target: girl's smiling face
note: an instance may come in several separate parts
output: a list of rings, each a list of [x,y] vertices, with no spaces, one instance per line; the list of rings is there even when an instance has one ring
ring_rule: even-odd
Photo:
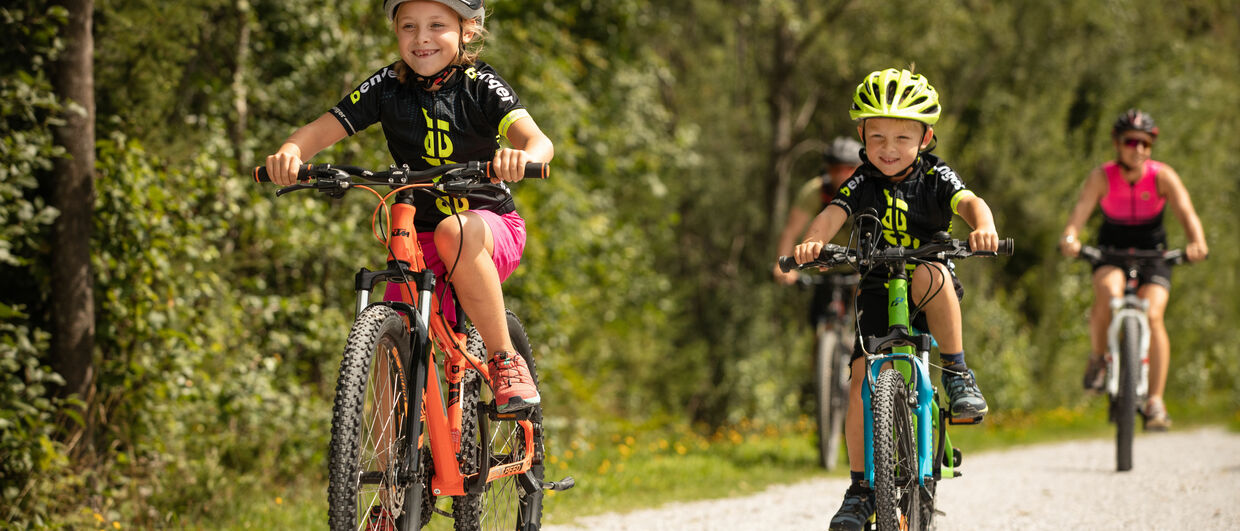
[[[862,136],[868,161],[889,177],[897,177],[912,165],[921,150],[928,146],[932,138],[933,128],[913,120],[889,118],[868,118],[858,125],[858,132]]]
[[[438,2],[420,1],[412,1],[400,4],[393,22],[401,57],[414,72],[422,76],[432,76],[446,68],[456,57],[463,42],[469,42],[473,33],[467,33],[462,36],[462,25],[459,15],[450,8]]]

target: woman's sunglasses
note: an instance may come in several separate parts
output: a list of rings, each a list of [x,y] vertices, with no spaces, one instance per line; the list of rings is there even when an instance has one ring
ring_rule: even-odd
[[[1150,148],[1152,145],[1152,143],[1143,139],[1137,138],[1126,138],[1122,140],[1122,144],[1127,147],[1131,148],[1135,148],[1139,146],[1146,148]]]

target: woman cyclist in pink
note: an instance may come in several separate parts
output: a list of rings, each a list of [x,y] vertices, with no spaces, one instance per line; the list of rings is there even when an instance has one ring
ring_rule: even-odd
[[[1071,213],[1060,240],[1060,250],[1067,257],[1076,257],[1081,249],[1080,231],[1097,205],[1102,208],[1103,221],[1096,241],[1101,246],[1152,250],[1165,248],[1167,239],[1162,220],[1165,207],[1169,205],[1182,225],[1188,242],[1184,251],[1190,261],[1204,260],[1208,250],[1202,226],[1178,174],[1168,165],[1151,159],[1151,152],[1159,131],[1149,114],[1130,108],[1114,122],[1111,135],[1117,158],[1094,169],[1087,178],[1077,203]],[[1139,274],[1139,296],[1149,301],[1148,317],[1151,335],[1149,353],[1149,398],[1143,409],[1148,430],[1165,430],[1172,425],[1163,401],[1170,352],[1169,341],[1163,318],[1170,290],[1170,266],[1162,264],[1143,267]],[[1111,318],[1110,299],[1123,296],[1125,274],[1116,264],[1099,264],[1093,272],[1094,302],[1090,314],[1092,351],[1085,373],[1083,385],[1088,390],[1101,390],[1105,383],[1107,328]]]

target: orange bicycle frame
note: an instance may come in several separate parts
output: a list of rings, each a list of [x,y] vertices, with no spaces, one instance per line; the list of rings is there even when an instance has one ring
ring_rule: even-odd
[[[427,431],[416,442],[420,448],[428,435],[435,472],[430,487],[432,493],[437,496],[464,495],[466,475],[462,475],[457,457],[461,450],[462,426],[462,406],[460,401],[464,371],[471,368],[476,370],[488,386],[491,380],[486,362],[470,354],[466,347],[466,336],[450,328],[446,319],[440,316],[440,300],[433,290],[420,291],[410,283],[399,290],[401,301],[417,307],[418,315],[405,318],[422,320],[423,330],[428,330],[434,346],[445,354],[444,373],[449,392],[445,403],[436,366],[434,349],[427,345],[427,376],[422,411]],[[427,270],[421,246],[417,239],[414,221],[416,207],[398,198],[392,206],[391,228],[387,244],[391,259],[409,264],[411,271],[418,272]],[[486,482],[528,471],[534,462],[533,425],[527,420],[519,420],[525,440],[525,455],[518,461],[505,463],[489,468],[486,473]],[[420,293],[419,301],[410,300],[412,293]],[[410,185],[394,192],[420,185]],[[485,411],[478,411],[479,416],[486,415]],[[490,443],[482,440],[484,446]]]

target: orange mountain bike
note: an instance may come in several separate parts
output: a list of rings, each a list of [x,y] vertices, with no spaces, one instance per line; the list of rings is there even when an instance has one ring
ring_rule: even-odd
[[[491,391],[486,349],[476,329],[467,325],[458,305],[458,325],[451,325],[441,310],[433,273],[426,267],[414,225],[413,191],[424,190],[452,198],[489,184],[490,163],[472,162],[416,171],[394,167],[376,172],[349,166],[303,165],[296,184],[278,190],[278,195],[309,188],[338,198],[351,190],[366,189],[380,198],[374,214],[373,232],[387,250],[386,269],[374,272],[362,267],[355,276],[357,314],[345,346],[333,409],[329,461],[329,524],[332,531],[371,529],[411,531],[427,524],[435,513],[451,517],[457,530],[498,529],[539,530],[544,490],[566,490],[575,484],[571,476],[557,482],[544,482],[542,406],[511,413],[497,413]],[[519,320],[509,311],[506,318],[513,343],[525,360],[537,386],[538,378],[528,338]],[[401,300],[370,303],[370,294],[380,281],[400,285]],[[534,162],[526,167],[526,177],[546,178],[547,164]],[[452,497],[450,512],[436,505],[439,497]],[[269,182],[264,168],[255,168],[255,181]],[[443,375],[437,373],[436,351],[443,356]],[[385,196],[371,186],[392,188]]]

